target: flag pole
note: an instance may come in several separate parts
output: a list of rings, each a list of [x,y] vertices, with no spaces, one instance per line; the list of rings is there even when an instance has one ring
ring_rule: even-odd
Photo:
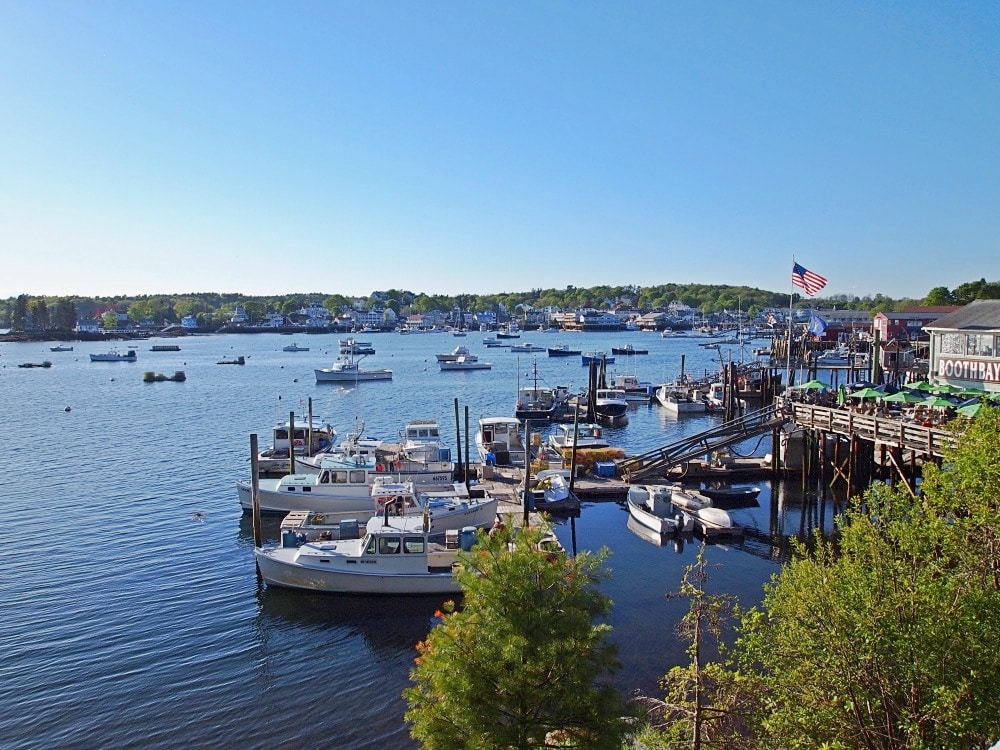
[[[789,306],[788,319],[787,348],[787,356],[786,389],[792,385],[791,370],[792,329],[792,309],[794,290],[794,284],[790,284]],[[793,272],[795,265],[795,260],[793,254]]]

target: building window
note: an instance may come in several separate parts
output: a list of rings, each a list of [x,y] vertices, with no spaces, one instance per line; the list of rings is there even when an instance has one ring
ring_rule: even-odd
[[[954,333],[946,333],[941,335],[940,342],[940,353],[952,355],[966,355],[966,335]]]

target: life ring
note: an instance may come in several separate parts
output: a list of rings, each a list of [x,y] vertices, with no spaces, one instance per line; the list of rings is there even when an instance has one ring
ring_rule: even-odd
[[[383,464],[378,464],[376,467],[376,471],[378,472],[382,472],[384,471],[384,467]]]
[[[396,463],[396,469],[397,471],[401,470],[402,466],[402,464],[401,460],[397,460]]]

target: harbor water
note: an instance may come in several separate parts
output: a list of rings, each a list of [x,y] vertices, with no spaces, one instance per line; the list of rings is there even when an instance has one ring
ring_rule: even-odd
[[[0,743],[5,748],[97,747],[416,748],[403,721],[403,698],[418,641],[430,631],[443,597],[346,597],[266,588],[255,575],[250,518],[240,510],[234,481],[249,474],[249,434],[268,446],[274,424],[308,408],[345,434],[363,423],[365,435],[392,440],[410,419],[436,419],[457,453],[455,402],[466,453],[465,414],[473,433],[479,416],[512,415],[517,387],[531,385],[536,363],[540,384],[582,389],[588,377],[579,357],[551,358],[483,347],[481,333],[458,338],[448,334],[367,334],[377,352],[361,365],[393,369],[393,380],[346,386],[315,382],[313,368],[328,367],[337,355],[338,335],[295,336],[308,351],[282,352],[293,339],[279,335],[207,335],[178,339],[180,351],[150,351],[161,339],[138,343],[138,362],[90,362],[87,354],[107,351],[107,345],[75,342],[72,352],[50,352],[51,343],[0,343],[4,452],[0,513],[0,589],[4,614],[0,637]],[[696,543],[658,545],[630,529],[622,503],[586,501],[579,518],[558,524],[557,533],[567,549],[609,549],[611,578],[603,586],[615,605],[610,619],[623,667],[614,679],[621,691],[658,695],[658,679],[685,657],[673,629],[687,604],[667,598],[697,554]],[[832,525],[833,506],[805,504],[798,483],[764,481],[757,506],[733,511],[734,519],[749,530],[745,539],[707,546],[711,590],[735,594],[745,606],[761,601],[763,585],[787,558],[788,536]],[[650,354],[618,359],[609,369],[656,383],[675,380],[683,366],[692,376],[719,370],[719,358],[740,358],[735,346],[701,347],[698,339],[643,333],[530,333],[520,339],[548,347],[559,341],[589,352],[632,343]],[[613,443],[633,455],[717,424],[718,416],[672,417],[654,403],[631,409],[627,426],[607,429]],[[492,365],[491,370],[441,372],[434,358],[462,343]],[[186,382],[142,382],[146,372],[187,374]],[[264,536],[277,542],[279,519],[267,518]],[[740,451],[768,451],[767,437],[740,447]],[[17,368],[18,363],[51,360],[50,368]],[[243,356],[245,365],[216,364]]]

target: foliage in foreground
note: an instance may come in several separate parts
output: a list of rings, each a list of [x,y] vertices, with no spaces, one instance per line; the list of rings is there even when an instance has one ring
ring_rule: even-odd
[[[436,627],[418,647],[419,655],[410,676],[413,684],[404,691],[412,735],[428,749],[465,748],[620,748],[623,704],[616,690],[601,681],[617,669],[616,648],[609,642],[610,626],[595,623],[595,619],[608,613],[611,603],[598,589],[607,552],[581,553],[574,558],[560,552],[538,550],[541,530],[523,529],[511,539],[506,533],[490,536],[480,533],[478,546],[465,556],[460,578],[465,598],[461,610],[450,604]]]
[[[1000,738],[1000,558],[1000,415],[992,408],[975,420],[941,468],[926,466],[921,496],[914,499],[904,489],[875,485],[864,496],[866,511],[852,510],[837,523],[841,534],[836,548],[822,541],[812,553],[799,545],[796,558],[766,585],[763,606],[743,614],[735,654],[739,667],[721,664],[706,665],[699,678],[707,703],[720,710],[739,706],[747,723],[741,737],[717,737],[703,747],[818,748],[983,748]],[[645,732],[634,746],[648,748],[694,747],[674,725],[671,732]],[[664,679],[669,701],[690,694],[691,670],[675,669]]]

